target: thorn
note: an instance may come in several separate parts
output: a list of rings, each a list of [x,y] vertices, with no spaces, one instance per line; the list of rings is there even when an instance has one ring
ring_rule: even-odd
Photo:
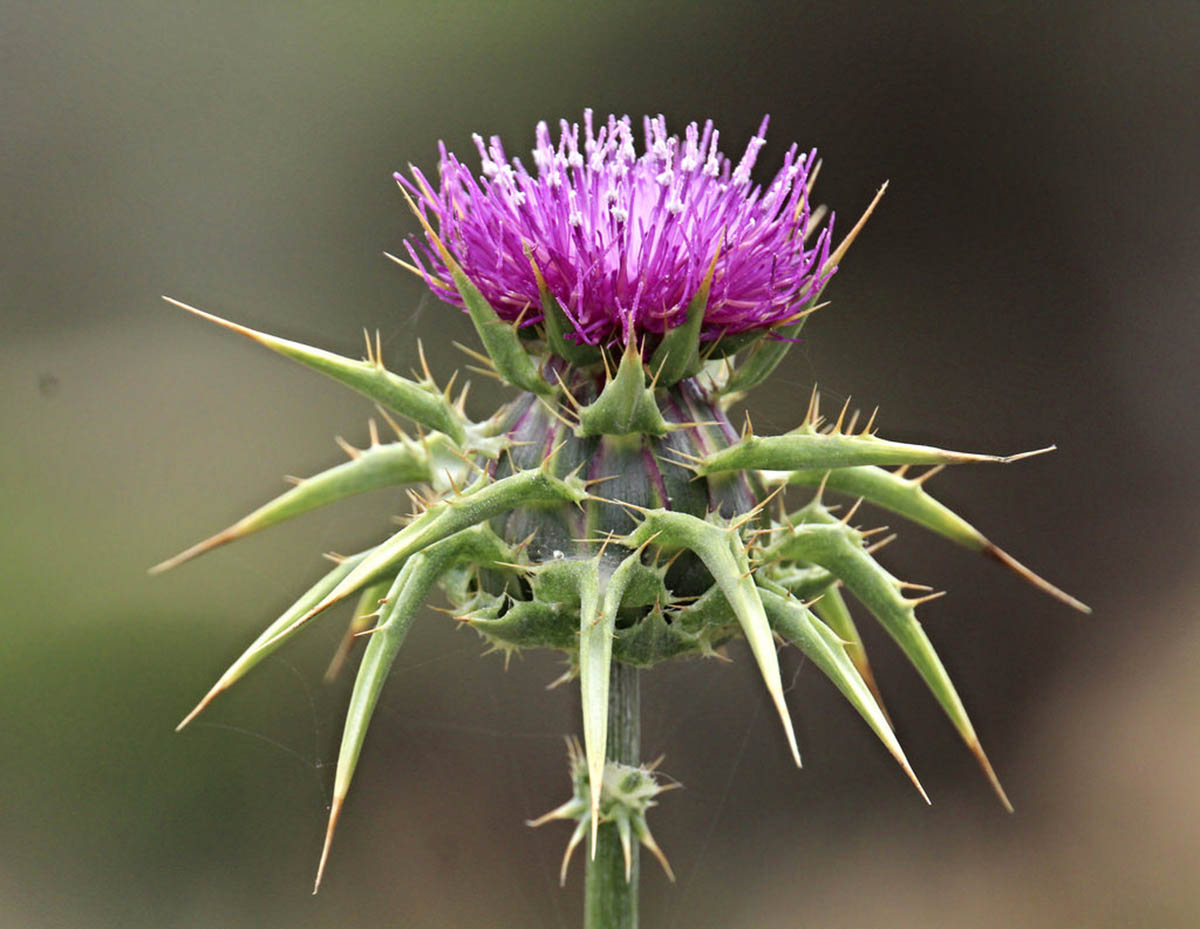
[[[669,351],[664,356],[657,369],[653,373],[649,384],[649,388],[652,392],[656,387],[659,377],[669,358]]]
[[[727,532],[735,533],[744,525],[754,519],[758,514],[757,508],[743,515],[737,522],[733,523],[729,526]]]
[[[703,463],[705,461],[705,457],[695,456],[676,449],[666,449],[663,451],[668,451],[673,455],[682,458],[687,461],[693,462],[697,464]]]
[[[456,369],[452,374],[443,391],[444,396],[449,403],[450,400],[453,386],[457,378],[459,372]]]
[[[843,422],[851,401],[851,397],[847,396],[842,408],[835,423],[831,428],[830,432],[837,434],[841,433]]]
[[[625,879],[628,884],[631,880],[632,872],[632,851],[630,830],[627,817],[618,821],[618,829],[620,842],[622,846],[625,874]]]
[[[863,228],[888,187],[888,183],[886,180],[881,186],[873,199],[855,225],[830,256],[820,269],[819,276],[824,276],[833,268],[838,265]]]
[[[721,422],[714,420],[693,420],[687,421],[668,423],[668,428],[673,431],[680,429],[708,427],[717,427],[722,425]]]
[[[813,231],[820,225],[828,211],[827,205],[821,204],[811,211],[808,222],[802,234],[801,242],[807,242]],[[818,161],[818,167],[821,162]]]
[[[860,497],[851,505],[849,510],[845,514],[840,521],[843,526],[849,526],[851,520],[863,502],[864,498]]]
[[[424,352],[422,339],[418,338],[418,352],[424,378],[428,382],[432,382],[433,378]]]
[[[764,510],[770,503],[774,499],[778,497],[782,503],[782,494],[786,488],[786,484],[781,484],[758,503],[754,507],[751,512],[758,513]]]
[[[153,576],[161,574],[179,565],[240,537],[232,526],[214,535],[197,543],[180,553],[148,569],[148,573]],[[297,483],[304,483],[301,479]]]
[[[526,315],[532,307],[532,302],[527,301],[516,318],[511,324],[511,328],[515,331],[520,329]]]
[[[407,204],[418,220],[432,244],[439,253],[443,262],[452,275],[456,272],[463,274],[462,268],[451,254],[442,240],[433,229],[424,213],[417,206],[405,187],[398,184],[401,193]],[[423,187],[425,196],[432,202],[437,199],[431,190],[421,180],[418,175],[418,182]]]
[[[784,318],[773,324],[772,330],[797,322],[818,311],[830,305],[830,301],[824,301]]]
[[[334,794],[322,852],[314,884],[313,895],[317,894],[328,859],[334,833],[344,801],[344,797]]]
[[[484,368],[469,364],[465,366],[467,370],[488,377],[506,385],[507,383],[502,376],[497,373],[494,369]]]
[[[677,560],[681,557],[685,550],[684,549],[680,549],[673,554],[667,561],[663,570],[669,570]],[[699,600],[699,597],[695,598]]]
[[[553,373],[558,383],[564,394],[575,410],[577,411],[582,408],[580,403],[567,386],[559,373],[556,369]]]
[[[384,256],[396,264],[411,272],[424,281],[426,280],[426,274],[422,272],[419,268],[395,255],[385,251]],[[428,277],[446,289],[452,289],[452,283],[445,281],[433,274],[429,274]]]
[[[894,533],[867,547],[864,551],[868,554],[872,554],[889,544],[897,538],[897,534]]]
[[[352,637],[356,639],[371,636],[386,629],[388,625],[386,622],[381,625],[377,625],[367,629],[357,631],[353,633]],[[378,612],[373,614],[366,614],[361,618],[377,618],[381,615]]]
[[[179,732],[183,729],[192,721],[221,693],[228,687],[224,677],[217,682],[201,700],[183,719],[175,728],[175,732]]]
[[[607,348],[601,347],[600,353],[602,362],[604,366],[607,381],[611,381],[613,377],[613,374],[610,366]]]
[[[918,606],[927,602],[941,598],[946,594],[945,590],[930,593],[921,597],[907,600],[908,605],[914,609]]]
[[[946,465],[942,464],[932,467],[915,478],[910,479],[909,483],[915,485],[920,486],[933,477],[945,469]]]
[[[643,365],[645,369],[644,358],[645,360],[646,351],[647,333],[643,332],[641,340],[639,344],[636,344],[636,352],[633,352],[638,358],[643,360]],[[633,315],[631,311],[630,317],[631,327],[633,323]]]
[[[642,543],[638,547],[634,553],[639,555],[662,534],[662,530],[654,533]],[[612,537],[611,532],[609,537]]]
[[[998,798],[1007,812],[1012,813],[1014,809],[1010,801],[977,737],[972,732],[972,738],[968,741],[968,745],[984,772]]]
[[[361,457],[362,452],[352,446],[340,436],[335,436],[335,443],[354,461]]]
[[[265,335],[255,330],[199,309],[163,294],[162,299],[175,306],[216,324],[250,338],[254,341],[264,344]]]
[[[368,426],[370,446],[372,448],[378,447],[380,444],[380,439],[376,422],[373,418],[368,418]]]
[[[298,486],[304,483],[305,479],[292,475],[284,475],[283,478],[284,482],[294,486]]]
[[[815,428],[816,419],[819,417],[819,405],[820,399],[817,385],[814,383],[810,396],[808,407],[801,425]]]
[[[1092,608],[1044,579],[991,542],[987,542],[982,551],[984,555],[997,561],[1017,574],[1028,582],[1081,613],[1092,614]]]
[[[827,595],[823,592],[809,600],[801,602],[801,606],[805,609],[810,610]],[[788,597],[794,600],[794,595],[789,593]],[[835,583],[840,585],[840,581]]]
[[[570,422],[551,402],[541,395],[537,395],[538,400],[548,412],[569,429],[574,430],[576,424]],[[561,448],[561,444],[557,447]],[[554,453],[552,452],[550,458]]]
[[[611,475],[603,477],[589,479],[584,481],[585,488],[597,484],[616,479],[623,475]]]
[[[728,531],[734,532],[747,523],[759,515],[770,503],[772,499],[780,495],[784,490],[786,485],[781,484],[767,496],[746,513],[736,522],[731,524]]]
[[[698,465],[684,459],[680,459],[673,457],[676,452],[672,449],[664,449],[653,453],[656,460],[678,467],[682,469],[694,472],[695,474],[691,480],[698,480],[702,476],[697,473]],[[703,459],[695,459],[699,461]]]
[[[376,410],[381,414],[385,421],[397,436],[401,440],[407,440],[408,437],[396,421],[385,408],[376,403]]]
[[[326,552],[321,556],[323,557],[336,565],[340,565],[345,563],[347,557],[335,552]]]
[[[911,582],[897,581],[899,588],[903,590],[915,590],[928,592],[934,590],[934,588],[930,586]]]
[[[470,380],[464,382],[463,388],[454,404],[455,408],[460,415],[466,417],[465,408],[466,402],[471,386]],[[457,371],[453,373],[457,374]]]
[[[602,541],[600,548],[595,557],[598,561],[602,557],[608,545],[612,542],[615,537],[613,533],[609,531]],[[596,616],[591,623],[594,625],[602,619],[602,612],[598,611]]]
[[[377,362],[374,354],[372,342],[369,331],[366,327],[363,327],[363,332],[366,348],[367,362],[373,366],[377,366]]]
[[[547,690],[552,690],[563,684],[571,681],[575,675],[575,671],[569,667],[568,670],[559,677],[547,684],[545,688]]]
[[[910,469],[911,465],[906,464],[898,467],[892,473],[894,476],[902,478],[907,472]]]
[[[600,551],[596,552],[596,561],[603,557],[605,550],[614,538],[612,533],[605,533],[605,537],[600,540]],[[602,613],[598,610],[595,617],[592,622],[592,625],[599,623],[602,618]]]
[[[473,459],[466,453],[454,448],[446,449],[453,455],[461,460],[470,467],[476,470],[481,474],[486,474],[485,470],[478,462]]]
[[[886,525],[859,532],[859,536],[862,541],[880,533],[888,530],[889,526]]]
[[[1012,455],[999,458],[1001,463],[1010,463],[1051,452],[1057,449],[1057,445],[1051,445],[1043,448],[1019,453]]]
[[[337,678],[353,646],[355,621],[352,620],[341,640],[323,676],[323,683],[332,684]]]
[[[718,660],[729,664],[733,664],[733,659],[729,656],[728,651],[726,646],[723,645],[711,650],[709,656]]]
[[[569,841],[563,857],[560,869],[560,886],[565,886],[567,874],[571,857],[575,849],[579,844],[583,837],[585,830],[586,820],[581,820],[574,833]]]
[[[805,190],[806,196],[810,194],[814,186],[823,164],[823,159],[818,158],[812,172],[808,177]]]
[[[491,564],[506,567],[522,573],[532,573],[533,569],[531,565],[496,560],[489,563]]]
[[[853,435],[861,412],[856,408],[851,415],[850,419],[846,426],[846,435]]]
[[[650,512],[649,508],[644,507],[624,501],[593,495],[591,498],[599,502],[613,504],[635,512],[639,514],[645,514]]]
[[[565,438],[551,449],[544,460],[543,464],[544,466],[554,461],[560,451],[564,448],[568,441],[569,440]]]
[[[872,427],[874,423],[879,410],[878,404],[873,410],[869,419],[861,435],[870,435]]]
[[[576,800],[573,798],[533,820],[526,820],[525,824],[532,828],[537,828],[551,821],[558,820],[574,819],[578,811]],[[569,757],[574,760],[569,751]]]
[[[818,503],[822,500],[826,487],[828,479],[831,474],[831,470],[827,470],[823,475],[821,480],[818,486],[813,500]]]
[[[496,375],[498,374],[492,361],[488,356],[456,341],[451,343],[459,350],[470,357],[480,362],[489,371]]]
[[[740,438],[743,442],[754,437],[754,433],[752,424],[748,410],[745,413],[744,423]]]
[[[715,339],[707,343],[702,349],[699,354],[699,360],[702,364],[706,364],[714,353],[722,340],[728,334],[728,327],[721,330]]]
[[[665,855],[659,847],[648,829],[646,829],[638,836],[641,842],[655,857],[664,871],[669,880],[674,883],[676,879],[672,869]]]

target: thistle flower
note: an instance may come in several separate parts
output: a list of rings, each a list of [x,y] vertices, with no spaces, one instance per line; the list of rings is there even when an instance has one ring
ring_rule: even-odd
[[[733,429],[726,411],[779,365],[883,190],[836,249],[809,199],[817,165],[792,146],[771,183],[755,187],[750,179],[767,122],[735,165],[720,154],[716,128],[691,124],[681,139],[668,135],[663,117],[645,121],[645,152],[636,154],[629,120],[611,118],[597,131],[588,112],[583,129],[565,124],[555,147],[544,124],[537,129],[536,177],[505,155],[499,140],[475,140],[484,164],[479,179],[443,148],[436,187],[417,169],[400,187],[425,230],[405,263],[440,296],[468,312],[485,351],[471,352],[481,371],[516,389],[516,396],[482,421],[467,416],[465,397],[437,387],[421,354],[422,374],[410,380],[385,369],[378,335],[361,362],[246,328],[172,301],[350,386],[375,401],[397,438],[383,442],[373,421],[365,450],[343,445],[350,459],[310,478],[223,531],[157,567],[157,571],[331,501],[372,489],[410,485],[411,517],[398,533],[338,563],[246,649],[182,724],[330,606],[358,597],[336,666],[360,636],[367,639],[347,715],[318,883],[375,705],[391,665],[431,588],[441,586],[456,617],[505,655],[529,647],[564,651],[581,692],[583,748],[572,750],[573,797],[534,823],[566,817],[578,821],[567,851],[590,837],[585,923],[592,928],[635,924],[638,842],[662,857],[645,821],[663,788],[653,767],[639,766],[637,670],[679,657],[711,655],[735,638],[744,638],[776,708],[796,764],[801,760],[784,697],[775,640],[795,644],[852,705],[925,796],[890,726],[844,591],[851,593],[899,645],[1008,805],[960,698],[914,611],[937,594],[892,576],[874,556],[883,541],[853,522],[863,500],[992,558],[1076,609],[1088,608],[1034,574],[926,492],[927,479],[948,464],[1018,460],[884,440],[845,406],[831,423],[821,415],[816,388],[796,429],[773,437]],[[829,494],[858,500],[839,517],[825,501]],[[415,423],[417,437],[406,435],[391,413]],[[798,490],[810,495],[794,509],[784,499]]]
[[[444,244],[500,318],[535,327],[541,320],[541,290],[546,289],[562,307],[570,326],[567,338],[579,344],[607,345],[661,335],[685,322],[687,307],[716,260],[701,329],[701,342],[784,323],[827,282],[835,269],[827,266],[832,224],[818,232],[810,248],[805,244],[824,214],[810,209],[808,185],[816,155],[791,146],[774,178],[765,187],[752,184],[751,173],[765,140],[766,118],[736,164],[718,151],[719,133],[710,122],[689,125],[682,139],[668,135],[664,116],[644,120],[644,152],[637,154],[630,119],[611,117],[596,131],[590,109],[581,126],[563,121],[556,146],[545,123],[538,124],[533,176],[516,157],[509,161],[499,138],[473,137],[483,166],[480,178],[442,145],[437,185],[414,167],[412,181],[397,173],[397,180],[413,194],[423,214],[436,217]],[[429,243],[407,250],[431,289],[449,303],[463,304],[439,250]]]

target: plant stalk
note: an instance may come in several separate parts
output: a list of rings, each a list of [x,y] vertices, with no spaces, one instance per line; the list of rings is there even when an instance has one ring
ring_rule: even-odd
[[[604,823],[599,826],[595,855],[587,859],[584,929],[635,929],[638,925],[639,843],[635,837],[632,844],[632,864],[630,879],[626,882],[624,856],[617,829],[614,823]],[[607,752],[607,759],[631,765],[638,764],[640,752],[640,694],[639,673],[637,668],[615,661],[611,664],[610,679]]]

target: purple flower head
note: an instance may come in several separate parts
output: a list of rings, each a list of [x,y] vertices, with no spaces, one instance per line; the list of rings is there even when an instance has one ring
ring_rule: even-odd
[[[807,245],[821,219],[810,210],[808,183],[816,152],[800,153],[793,143],[769,185],[753,185],[750,175],[765,138],[767,118],[736,164],[718,151],[719,133],[710,122],[688,125],[683,138],[668,135],[664,117],[644,118],[644,152],[637,154],[630,119],[611,116],[597,130],[587,109],[582,127],[563,121],[556,146],[544,121],[537,126],[532,175],[518,158],[508,159],[499,138],[473,137],[483,165],[479,178],[442,145],[436,186],[414,167],[414,181],[396,177],[414,196],[422,215],[435,217],[443,244],[502,319],[532,324],[541,320],[541,302],[534,262],[575,329],[567,336],[580,344],[600,345],[663,332],[685,321],[688,305],[713,265],[713,275],[700,338],[710,341],[728,333],[767,329],[790,320],[821,290],[835,269],[826,268],[833,220]],[[445,263],[431,241],[406,246],[427,284],[446,302],[463,305]]]

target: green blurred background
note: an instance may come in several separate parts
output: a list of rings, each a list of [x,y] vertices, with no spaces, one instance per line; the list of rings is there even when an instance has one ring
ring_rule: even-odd
[[[384,695],[320,896],[310,897],[349,681],[320,682],[342,622],[330,616],[177,736],[172,727],[256,632],[321,570],[320,552],[366,545],[406,506],[398,495],[376,495],[254,538],[158,579],[144,570],[277,492],[281,473],[307,474],[339,459],[334,433],[362,444],[370,404],[159,301],[162,292],[270,331],[357,355],[363,326],[380,328],[388,361],[406,371],[419,336],[442,377],[463,362],[449,342],[473,340],[466,323],[382,257],[415,231],[389,176],[410,161],[431,168],[438,139],[468,153],[470,131],[500,132],[514,154],[530,148],[534,121],[598,112],[665,113],[673,125],[713,116],[731,152],[771,113],[767,165],[792,141],[819,146],[826,163],[817,190],[848,222],[886,177],[890,191],[785,368],[752,402],[760,432],[794,425],[814,379],[836,400],[850,393],[896,438],[1007,452],[1058,442],[1059,453],[1002,469],[956,470],[935,486],[991,536],[1097,609],[1085,620],[981,560],[908,528],[884,558],[898,575],[952,591],[923,612],[1018,811],[1005,816],[932,700],[883,637],[867,630],[890,709],[935,805],[926,809],[865,728],[815,670],[790,653],[782,659],[806,766],[795,772],[748,657],[666,667],[645,677],[645,748],[687,787],[667,796],[651,824],[681,878],[674,887],[647,866],[642,920],[647,927],[1190,927],[1200,924],[1200,736],[1197,432],[1200,8],[1194,3],[691,4],[8,2],[3,7],[3,305],[0,314],[0,586],[0,927],[569,927],[579,924],[580,867],[561,892],[555,878],[567,827],[530,831],[521,822],[566,798],[563,735],[577,730],[577,696],[542,689],[561,669],[555,656],[530,655],[509,669],[432,609],[414,632]],[[477,389],[477,415],[498,398]]]

